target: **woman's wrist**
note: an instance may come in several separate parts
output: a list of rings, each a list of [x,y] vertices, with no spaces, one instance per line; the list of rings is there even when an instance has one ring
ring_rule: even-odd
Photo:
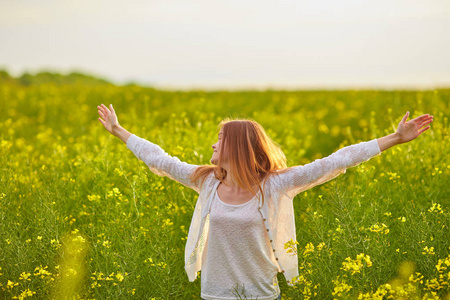
[[[126,143],[128,139],[132,134],[125,129],[119,125],[117,125],[112,127],[112,134],[120,139],[125,143]]]
[[[381,152],[386,150],[389,148],[402,143],[401,141],[401,137],[396,133],[393,133],[391,134],[377,139],[379,147]]]

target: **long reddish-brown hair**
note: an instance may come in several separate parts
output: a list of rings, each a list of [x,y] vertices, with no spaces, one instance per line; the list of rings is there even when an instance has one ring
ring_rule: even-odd
[[[230,174],[239,186],[252,192],[252,194],[256,194],[255,185],[261,192],[262,198],[264,202],[263,188],[260,184],[264,178],[263,184],[274,171],[282,170],[287,168],[285,155],[278,145],[268,136],[261,125],[255,121],[250,119],[232,119],[228,118],[219,123],[218,131],[222,130],[222,141],[219,153],[219,159],[217,165],[204,165],[197,168],[195,172],[191,175],[191,180],[195,182],[200,179],[204,182],[207,175],[213,172],[216,178],[222,182],[227,177],[227,171],[222,167],[225,158],[227,160]]]

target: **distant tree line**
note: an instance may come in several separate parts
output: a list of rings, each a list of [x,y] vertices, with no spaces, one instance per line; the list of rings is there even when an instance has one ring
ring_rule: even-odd
[[[58,73],[45,71],[32,74],[25,72],[21,76],[15,77],[12,76],[5,70],[0,69],[0,84],[5,83],[22,85],[26,86],[33,85],[46,84],[50,83],[58,85],[78,84],[91,85],[109,85],[113,84],[106,80],[77,72],[72,72],[66,75]]]

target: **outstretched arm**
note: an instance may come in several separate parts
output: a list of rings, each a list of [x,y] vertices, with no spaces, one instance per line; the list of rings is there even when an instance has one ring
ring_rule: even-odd
[[[407,122],[405,122],[410,113],[408,111],[400,122],[396,132],[387,136],[356,144],[345,147],[328,156],[305,165],[297,166],[290,168],[285,172],[281,172],[276,178],[280,189],[285,192],[288,196],[292,197],[301,192],[331,180],[341,174],[345,173],[347,168],[353,167],[374,157],[381,154],[381,152],[395,145],[408,142],[416,138],[422,133],[431,127],[430,126],[420,129],[432,122],[433,116],[427,115],[423,115]]]
[[[190,181],[190,176],[198,166],[182,162],[177,157],[173,157],[169,155],[159,146],[135,135],[129,132],[119,125],[115,111],[110,103],[110,110],[103,104],[98,107],[100,116],[99,120],[110,133],[120,138],[135,155],[137,157],[145,163],[154,174],[161,176],[166,176],[181,183],[186,186],[193,189],[198,192],[200,191],[200,187],[194,182]]]
[[[409,110],[399,123],[397,131],[394,133],[384,137],[378,138],[378,142],[380,150],[383,151],[393,146],[411,141],[430,128],[429,124],[433,121],[433,116],[428,114],[422,115],[418,117],[407,122],[406,121],[409,115]]]
[[[275,178],[281,191],[285,193],[287,196],[292,198],[296,195],[315,186],[322,184],[333,179],[339,175],[345,173],[346,169],[357,165],[368,160],[373,157],[381,154],[377,138],[373,140],[347,146],[326,157],[319,159],[307,164],[292,167],[279,173]]]

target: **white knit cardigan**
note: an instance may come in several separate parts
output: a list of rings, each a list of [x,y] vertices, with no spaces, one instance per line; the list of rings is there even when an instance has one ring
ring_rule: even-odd
[[[279,272],[283,273],[287,281],[291,286],[291,280],[298,275],[298,256],[286,252],[283,245],[290,240],[296,240],[296,235],[293,204],[293,198],[299,193],[328,181],[345,172],[347,168],[355,166],[370,159],[374,156],[381,154],[377,139],[345,147],[326,157],[301,166],[297,166],[284,173],[276,174],[269,176],[263,189],[265,198],[264,203],[260,200],[260,210],[279,268]],[[202,262],[201,258],[209,228],[209,216],[211,201],[220,182],[213,174],[208,175],[202,186],[192,182],[189,177],[198,166],[182,162],[176,157],[170,156],[159,146],[133,134],[126,142],[127,147],[141,160],[145,162],[152,172],[160,176],[166,176],[181,183],[186,186],[193,189],[199,193],[190,226],[185,251],[185,268],[190,282],[194,281],[202,267]]]

